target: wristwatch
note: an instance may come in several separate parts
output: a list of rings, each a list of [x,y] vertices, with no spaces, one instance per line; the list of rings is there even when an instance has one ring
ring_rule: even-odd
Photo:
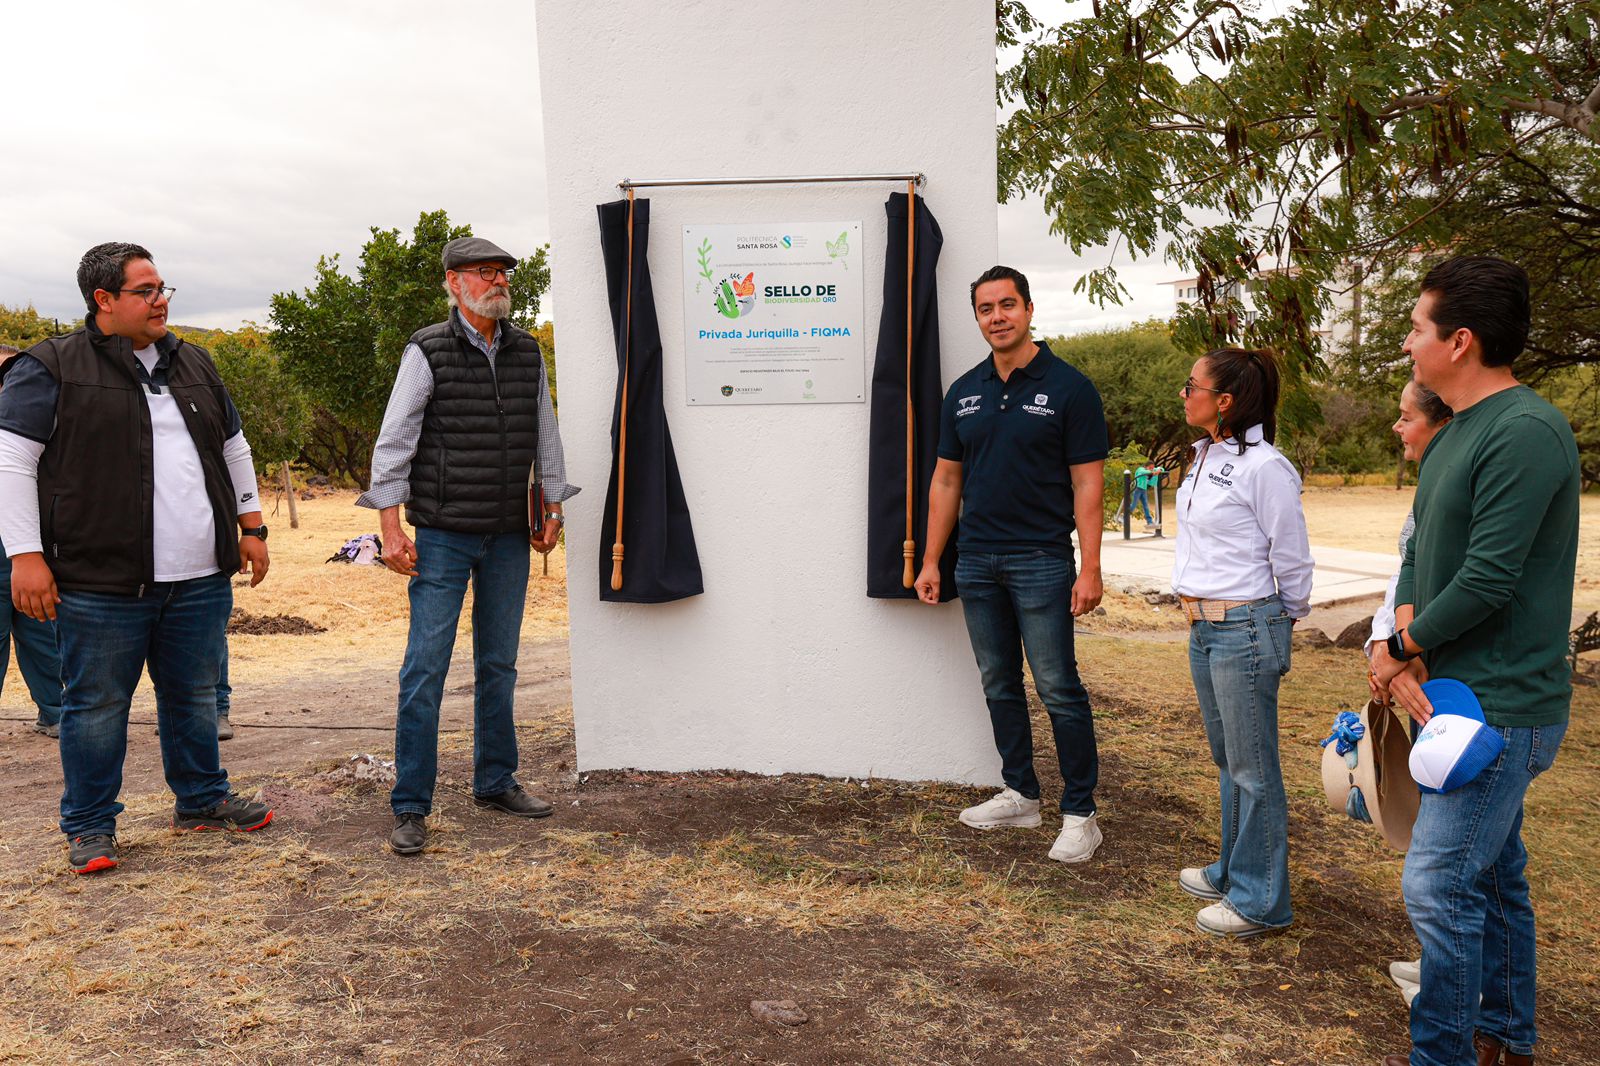
[[[1411,653],[1406,650],[1404,639],[1405,630],[1401,629],[1390,635],[1386,642],[1389,654],[1398,661],[1410,661],[1422,653]]]
[[[543,517],[546,522],[554,521],[557,522],[564,522],[563,514],[559,512],[549,511],[544,513]]]
[[[265,542],[268,537],[268,527],[264,524],[257,527],[241,528],[240,533],[241,536],[251,536],[256,537]]]

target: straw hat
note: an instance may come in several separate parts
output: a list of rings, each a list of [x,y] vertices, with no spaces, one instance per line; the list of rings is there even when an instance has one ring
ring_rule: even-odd
[[[1358,716],[1366,729],[1355,750],[1357,765],[1351,769],[1332,743],[1323,749],[1322,778],[1328,801],[1337,811],[1345,812],[1351,787],[1359,787],[1373,824],[1391,847],[1404,853],[1408,848],[1420,801],[1419,788],[1411,775],[1408,762],[1411,744],[1406,725],[1390,710],[1371,702]]]

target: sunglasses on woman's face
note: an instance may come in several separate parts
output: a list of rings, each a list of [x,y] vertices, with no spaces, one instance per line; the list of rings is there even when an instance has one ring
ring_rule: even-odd
[[[1180,391],[1182,395],[1185,399],[1190,398],[1195,391],[1204,391],[1216,393],[1220,393],[1221,390],[1197,384],[1191,376],[1186,382]]]

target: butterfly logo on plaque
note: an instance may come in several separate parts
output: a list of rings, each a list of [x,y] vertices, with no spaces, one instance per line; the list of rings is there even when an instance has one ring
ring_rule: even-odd
[[[849,249],[847,239],[849,231],[841,232],[837,241],[825,241],[830,258],[842,260],[841,265],[847,270]]]
[[[726,318],[737,319],[753,311],[756,303],[754,272],[747,273],[741,280],[737,270],[727,276],[720,284],[715,304],[716,310]]]

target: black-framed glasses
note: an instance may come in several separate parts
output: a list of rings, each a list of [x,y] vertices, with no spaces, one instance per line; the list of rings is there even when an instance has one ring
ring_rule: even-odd
[[[175,293],[175,288],[167,286],[132,289],[123,289],[115,290],[119,293],[131,294],[139,296],[148,304],[152,305],[159,299],[165,299],[170,301]]]
[[[1183,397],[1187,399],[1191,396],[1194,391],[1206,391],[1216,393],[1222,392],[1222,390],[1199,385],[1190,377],[1180,391]]]
[[[508,283],[511,281],[515,267],[498,267],[490,265],[480,265],[458,268],[457,273],[474,273],[485,282],[494,282],[496,278],[503,275]]]

